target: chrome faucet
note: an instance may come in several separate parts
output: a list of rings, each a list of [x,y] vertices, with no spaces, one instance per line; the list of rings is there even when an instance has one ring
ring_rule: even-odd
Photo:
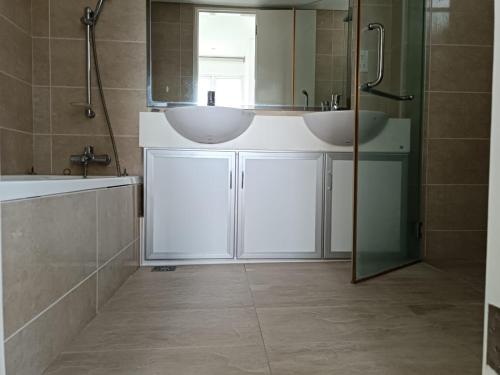
[[[71,155],[70,160],[72,163],[79,164],[83,167],[83,177],[87,179],[88,171],[88,165],[91,163],[95,163],[107,165],[111,164],[111,159],[108,154],[96,155],[94,153],[94,147],[90,145],[85,146],[83,153],[80,155]]]

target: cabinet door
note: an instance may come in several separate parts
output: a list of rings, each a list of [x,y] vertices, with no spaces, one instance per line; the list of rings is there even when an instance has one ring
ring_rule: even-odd
[[[323,155],[319,153],[239,153],[238,206],[238,257],[243,258],[321,258],[322,198],[322,183]]]
[[[154,150],[148,150],[146,162],[146,255],[148,259],[232,258],[234,254],[234,218],[235,154],[230,152],[201,152]]]
[[[325,258],[335,259],[343,259],[350,258],[352,254],[353,226],[353,176],[354,170],[352,153],[331,153],[327,154],[325,172],[325,227],[324,240]]]

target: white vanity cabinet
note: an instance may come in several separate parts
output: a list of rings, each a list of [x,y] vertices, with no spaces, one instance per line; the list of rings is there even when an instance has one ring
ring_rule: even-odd
[[[150,149],[146,154],[146,256],[147,260],[222,258],[234,258],[234,236],[235,176],[236,154],[232,152],[175,151]]]
[[[238,201],[238,217],[237,254],[239,258],[321,258],[322,241],[323,167],[324,153],[276,152],[241,152],[239,156]]]
[[[324,254],[325,258],[334,259],[343,259],[350,258],[352,253],[353,233],[353,181],[354,175],[353,157],[352,153],[327,153],[325,165],[325,198],[324,237]]]

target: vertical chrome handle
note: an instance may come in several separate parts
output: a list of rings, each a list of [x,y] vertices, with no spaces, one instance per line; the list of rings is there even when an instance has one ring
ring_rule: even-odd
[[[333,185],[333,173],[330,169],[328,172],[328,182],[327,189],[330,191],[332,191]]]
[[[244,187],[244,183],[245,175],[244,171],[242,171],[241,180],[241,189],[245,188]]]
[[[382,82],[384,77],[385,53],[385,30],[384,26],[380,23],[371,23],[367,25],[369,31],[377,30],[379,35],[378,46],[378,61],[377,74],[377,78],[373,81],[368,82],[362,85],[362,89],[369,89],[373,88],[377,86]]]
[[[233,186],[233,172],[231,169],[230,174],[230,178],[229,176],[230,184],[230,190],[232,190]]]

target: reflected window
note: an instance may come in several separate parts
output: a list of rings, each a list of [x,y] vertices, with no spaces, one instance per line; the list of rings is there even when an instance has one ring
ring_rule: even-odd
[[[203,10],[197,10],[197,17],[198,28],[197,80],[198,84],[197,101],[199,105],[207,105],[207,91],[216,91],[216,104],[220,106],[229,106],[233,107],[250,106],[255,105],[255,40],[256,18],[255,13],[219,12]]]

